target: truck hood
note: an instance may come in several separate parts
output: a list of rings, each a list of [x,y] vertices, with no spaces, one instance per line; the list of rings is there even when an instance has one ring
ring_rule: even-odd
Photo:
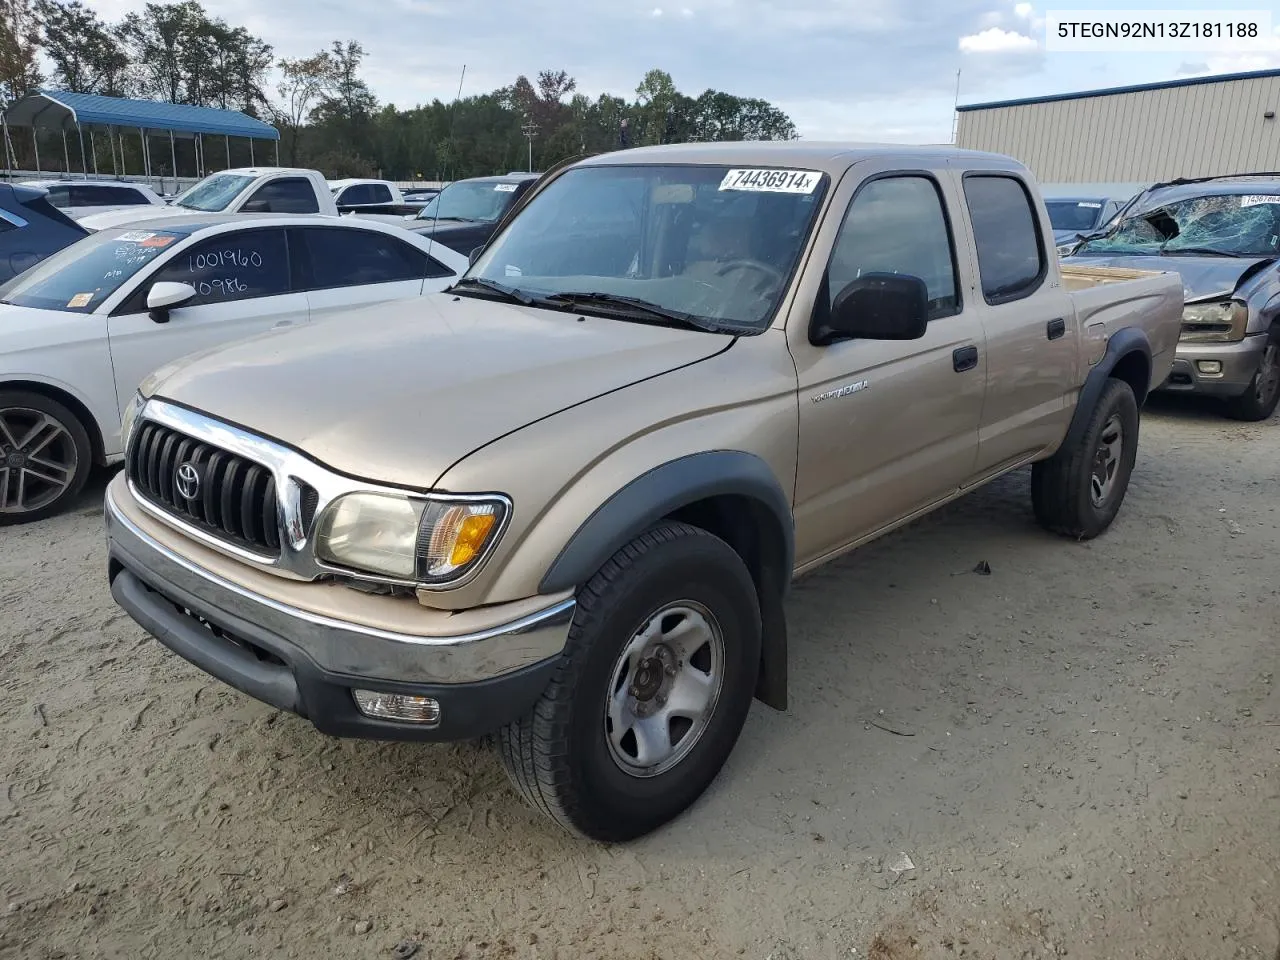
[[[151,204],[134,206],[93,214],[79,218],[78,222],[88,230],[94,232],[135,222],[173,217],[189,216],[196,212],[185,208],[167,205],[162,206]]]
[[[144,392],[170,399],[294,447],[339,472],[366,479],[421,489],[431,487],[453,463],[480,447],[522,427],[603,394],[713,356],[733,345],[732,336],[542,310],[443,293],[377,305],[197,354],[158,370],[144,385]]]
[[[1181,256],[1113,256],[1109,257],[1073,256],[1062,260],[1063,265],[1097,266],[1172,272],[1178,273],[1182,279],[1185,302],[1191,302],[1217,297],[1229,297],[1247,276],[1252,277],[1258,270],[1260,265],[1275,261],[1274,257],[1241,257],[1237,258]]]

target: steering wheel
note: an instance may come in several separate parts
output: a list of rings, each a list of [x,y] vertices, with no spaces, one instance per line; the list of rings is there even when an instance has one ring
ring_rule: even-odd
[[[739,271],[751,271],[763,276],[774,285],[783,285],[784,278],[780,271],[770,265],[751,259],[737,259],[726,262],[714,272],[718,276],[725,276],[732,272]]]

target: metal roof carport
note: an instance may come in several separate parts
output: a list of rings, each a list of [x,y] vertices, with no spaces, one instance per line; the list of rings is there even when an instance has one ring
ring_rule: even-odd
[[[151,176],[148,136],[168,134],[175,177],[177,171],[175,139],[193,139],[198,177],[204,174],[203,136],[220,135],[226,139],[228,162],[230,166],[230,136],[249,139],[251,162],[253,140],[274,141],[277,165],[280,135],[276,127],[240,112],[215,108],[60,91],[36,91],[14,102],[2,114],[6,147],[6,162],[16,166],[9,134],[9,127],[30,127],[32,131],[37,171],[39,167],[38,129],[61,131],[66,169],[70,173],[67,134],[74,131],[79,138],[84,172],[88,174],[88,159],[85,155],[83,131],[87,128],[106,129],[112,149],[112,165],[116,169],[116,139],[120,137],[120,164],[124,156],[122,128],[136,128],[143,144],[144,176]],[[96,146],[91,139],[93,172],[97,174]]]

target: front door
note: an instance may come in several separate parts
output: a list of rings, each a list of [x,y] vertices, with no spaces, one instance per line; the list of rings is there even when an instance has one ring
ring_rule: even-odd
[[[306,294],[291,292],[289,259],[285,231],[277,228],[259,228],[219,234],[178,252],[158,267],[108,319],[108,334],[119,404],[122,411],[143,379],[155,369],[193,352],[239,340],[276,328],[307,322],[308,310]],[[146,308],[146,294],[154,283],[164,281],[189,283],[197,292],[190,302],[170,311],[168,323],[156,323]]]
[[[962,303],[954,240],[944,201],[954,186],[930,172],[871,171],[852,198],[833,248],[824,289],[817,295],[827,301],[864,272],[889,272],[924,278],[930,294],[930,321],[924,338],[911,341],[846,340],[821,347],[789,332],[797,367],[799,391],[799,462],[795,501],[797,565],[805,566],[955,492],[974,467],[986,376],[984,340],[980,321]]]

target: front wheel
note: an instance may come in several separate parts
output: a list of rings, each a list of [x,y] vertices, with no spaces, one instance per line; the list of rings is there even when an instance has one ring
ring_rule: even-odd
[[[1268,419],[1274,412],[1280,400],[1280,348],[1275,340],[1270,340],[1267,345],[1258,369],[1244,393],[1226,400],[1223,411],[1231,418],[1243,421],[1255,422]]]
[[[761,625],[758,600],[750,574],[739,555],[721,539],[688,524],[664,523],[619,550],[579,592],[578,607],[560,668],[531,712],[499,732],[498,750],[511,781],[529,803],[575,833],[603,842],[628,841],[656,829],[686,809],[713,781],[737,741],[752,699],[760,661]]]
[[[1095,538],[1109,527],[1123,502],[1136,459],[1139,425],[1138,407],[1132,388],[1125,382],[1112,378],[1107,381],[1086,427],[1078,441],[1057,451],[1052,458],[1034,464],[1032,472],[1032,500],[1037,520],[1050,531],[1082,540]]]
[[[92,450],[86,429],[75,414],[60,403],[40,394],[9,390],[0,392],[0,526],[36,521],[63,511],[83,489],[92,467]]]

